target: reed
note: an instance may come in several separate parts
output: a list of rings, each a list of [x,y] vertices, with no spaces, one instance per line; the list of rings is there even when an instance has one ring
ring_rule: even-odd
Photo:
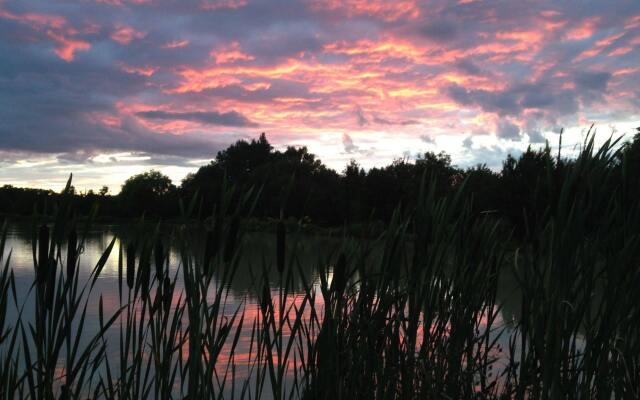
[[[25,302],[16,292],[10,252],[4,250],[8,227],[1,229],[0,248],[0,398],[101,398],[114,399],[233,398],[247,399],[448,398],[481,399],[594,398],[636,398],[640,397],[640,203],[634,198],[628,168],[620,159],[614,139],[597,148],[590,135],[577,159],[565,166],[560,177],[550,174],[533,193],[532,203],[545,199],[542,213],[528,222],[525,242],[515,242],[500,216],[474,213],[473,199],[464,186],[446,197],[437,197],[433,178],[425,174],[413,208],[398,207],[382,235],[366,241],[343,236],[337,250],[324,250],[317,264],[318,277],[305,275],[298,254],[300,235],[285,229],[287,190],[283,195],[281,216],[273,239],[275,251],[250,270],[257,307],[246,302],[232,303],[230,290],[247,246],[242,221],[259,203],[259,190],[241,191],[226,184],[210,216],[193,225],[196,200],[182,207],[184,222],[174,230],[133,225],[129,237],[112,240],[85,281],[80,281],[79,265],[88,228],[78,229],[69,202],[59,204],[53,225],[35,222],[33,304]],[[104,298],[94,287],[112,253],[118,256],[118,303],[114,311],[106,311]],[[506,321],[498,295],[499,280],[513,275],[521,309]],[[90,308],[97,307],[98,328],[89,330],[87,322]],[[9,306],[18,310],[16,320],[7,320]],[[33,320],[23,310],[34,307]],[[171,249],[177,251],[177,262],[170,257]]]

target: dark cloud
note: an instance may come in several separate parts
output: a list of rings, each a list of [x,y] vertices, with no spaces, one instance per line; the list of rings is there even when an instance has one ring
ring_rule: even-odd
[[[150,131],[131,120],[125,120],[119,127],[107,127],[87,121],[76,119],[72,121],[66,121],[59,119],[47,121],[34,121],[13,127],[10,131],[6,124],[0,125],[0,149],[9,150],[17,150],[25,152],[64,154],[61,159],[77,161],[81,159],[85,159],[98,152],[121,151],[136,151],[155,154],[174,155],[184,157],[211,157],[225,146],[206,135],[158,133]]]
[[[350,154],[358,151],[359,147],[355,145],[350,135],[346,133],[345,132],[342,136],[342,142],[344,149],[345,152]]]
[[[62,160],[77,161],[99,151],[135,151],[193,157],[215,154],[222,145],[209,136],[191,134],[181,135],[153,132],[126,116],[120,116],[116,104],[123,97],[137,93],[144,87],[144,81],[139,77],[121,72],[116,66],[106,67],[91,61],[68,63],[55,58],[51,59],[23,49],[13,49],[9,63],[0,63],[0,150],[42,153],[63,154]],[[110,125],[103,122],[102,117],[114,117],[116,122]],[[6,54],[7,45],[0,41],[0,51]]]
[[[421,135],[420,138],[422,141],[428,144],[435,144],[435,140],[432,135],[428,135],[424,134],[426,135]]]
[[[384,125],[397,125],[401,126],[414,125],[419,123],[419,121],[411,119],[391,119],[385,118],[375,115],[373,118],[373,122],[377,124]]]
[[[456,68],[468,74],[473,75],[482,75],[482,69],[470,59],[459,59],[453,64]]]
[[[187,96],[195,100],[207,100],[208,98],[229,99],[241,101],[249,103],[256,103],[267,102],[285,98],[297,98],[321,101],[322,97],[318,94],[313,94],[309,92],[309,86],[304,83],[283,79],[269,79],[267,87],[260,87],[250,90],[243,86],[238,84],[232,84],[204,90],[200,93]]]
[[[62,164],[71,163],[69,164],[74,164],[93,163],[92,158],[96,156],[97,152],[93,151],[89,151],[83,149],[75,151],[69,152],[57,155],[56,159]]]
[[[357,106],[355,110],[356,119],[359,126],[362,127],[368,124],[369,122],[364,113],[361,107]]]
[[[489,168],[496,170],[500,170],[503,162],[509,153],[517,158],[523,151],[514,147],[503,147],[495,145],[493,146],[482,146],[478,148],[474,148],[472,152],[469,152],[470,157],[458,165],[462,167],[471,167],[480,164],[484,164]]]
[[[458,85],[447,87],[446,92],[451,99],[462,105],[478,107],[484,111],[494,113],[500,116],[520,116],[525,109],[538,109],[544,112],[536,116],[551,119],[563,115],[571,115],[579,109],[578,99],[586,93],[569,89],[564,89],[542,82],[530,84],[519,84],[510,86],[503,90],[492,91],[480,89],[467,89]]]
[[[501,91],[491,91],[480,89],[466,89],[458,85],[453,85],[446,89],[448,95],[455,101],[460,104],[470,106],[478,106],[484,110],[490,112],[494,112],[503,115],[512,115],[519,114],[522,109],[522,107],[518,98],[518,94],[511,90]]]
[[[536,130],[528,130],[527,134],[529,138],[529,142],[534,144],[545,143],[546,139],[545,138],[540,131]]]
[[[607,88],[608,83],[612,77],[611,73],[607,72],[596,72],[582,71],[577,73],[575,81],[577,86],[584,89],[594,91],[605,92]]]
[[[437,42],[442,42],[451,40],[456,37],[460,25],[453,20],[437,18],[437,19],[431,20],[421,27],[419,31],[424,36]]]
[[[520,128],[516,125],[510,122],[505,120],[501,120],[498,124],[496,133],[498,137],[505,139],[512,140],[519,139],[520,133]]]
[[[136,113],[137,116],[147,119],[168,120],[178,120],[202,123],[207,124],[234,127],[256,127],[257,125],[241,114],[235,111],[232,111],[221,113],[215,111],[205,112],[170,112],[158,110],[151,111],[145,111]]]

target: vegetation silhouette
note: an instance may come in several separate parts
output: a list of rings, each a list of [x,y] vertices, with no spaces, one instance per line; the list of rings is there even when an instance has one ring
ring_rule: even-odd
[[[37,215],[33,225],[33,314],[23,313],[27,303],[17,295],[10,250],[5,251],[6,224],[0,234],[0,398],[106,398],[379,399],[445,398],[458,399],[543,399],[638,398],[640,394],[640,203],[637,198],[637,138],[620,148],[613,139],[596,148],[590,135],[576,159],[567,161],[543,151],[528,151],[517,160],[505,162],[507,174],[498,177],[497,185],[512,184],[523,206],[521,240],[514,244],[504,219],[477,207],[472,189],[494,180],[485,168],[473,168],[475,183],[470,179],[439,185],[443,175],[424,173],[416,188],[397,186],[408,198],[392,212],[382,234],[370,240],[356,240],[344,234],[338,247],[323,249],[316,280],[308,278],[295,255],[296,235],[279,221],[277,235],[272,235],[276,250],[247,273],[239,269],[246,232],[238,220],[252,216],[261,206],[261,190],[243,188],[264,164],[238,166],[235,175],[223,173],[218,194],[205,218],[193,220],[205,204],[196,200],[180,203],[180,223],[167,236],[158,229],[130,223],[130,236],[116,248],[115,236],[82,282],[78,266],[86,229],[73,215],[76,197],[69,183],[52,208],[53,223]],[[111,253],[118,252],[117,291],[107,302],[101,293],[97,303],[98,327],[92,331],[87,323],[90,297]],[[501,305],[497,300],[498,281],[504,273],[513,275],[521,310],[510,320],[501,320]],[[257,304],[228,304],[230,286],[239,272],[250,276]],[[281,187],[279,218],[284,218],[296,185],[307,184],[293,178]],[[385,167],[406,183],[419,166],[398,163]],[[140,186],[156,197],[166,194],[166,179],[154,179],[163,185]],[[369,174],[353,167],[349,179],[366,183]],[[436,155],[423,163],[451,167],[446,157]],[[16,321],[4,318],[10,306],[22,311]],[[179,249],[178,260],[167,256],[168,242]],[[322,170],[311,156],[306,164]],[[533,185],[519,185],[525,176]],[[514,211],[512,223],[521,217]],[[115,329],[116,340],[107,334]]]
[[[74,193],[75,211],[82,215],[89,215],[94,205],[99,203],[100,215],[121,218],[145,216],[149,219],[171,219],[180,216],[180,201],[199,197],[198,210],[200,215],[209,215],[211,207],[220,197],[224,180],[239,188],[257,187],[261,190],[260,206],[253,216],[258,219],[279,219],[282,206],[282,188],[291,184],[292,188],[285,205],[286,217],[305,221],[319,227],[357,226],[373,222],[383,225],[389,222],[398,205],[407,210],[414,207],[421,179],[426,175],[432,179],[436,196],[440,197],[455,193],[464,182],[473,202],[471,206],[475,214],[490,213],[508,222],[519,238],[524,237],[528,228],[536,224],[552,197],[559,195],[558,189],[577,160],[553,155],[549,147],[534,149],[530,147],[516,158],[510,155],[504,160],[501,171],[495,172],[481,164],[465,169],[455,167],[446,153],[425,152],[412,162],[401,158],[384,167],[376,167],[366,171],[352,159],[340,174],[327,167],[305,147],[287,147],[284,151],[274,150],[263,132],[256,140],[240,140],[218,153],[214,160],[186,176],[178,187],[158,171],[150,171],[130,177],[123,185],[119,195],[108,195],[109,188],[103,187],[99,193]],[[30,216],[35,210],[43,215],[54,211],[49,206],[58,195],[53,191],[5,186],[0,188],[0,214]],[[611,185],[618,185],[623,178],[637,183],[640,179],[640,127],[634,137],[622,145],[612,166],[615,171]],[[637,185],[629,185],[627,196],[639,195]]]

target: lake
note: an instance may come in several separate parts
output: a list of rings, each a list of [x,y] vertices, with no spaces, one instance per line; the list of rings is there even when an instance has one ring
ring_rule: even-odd
[[[217,362],[226,367],[233,364],[233,388],[230,384],[219,391],[229,394],[233,392],[239,395],[245,390],[245,396],[256,397],[256,391],[263,391],[262,398],[271,398],[269,379],[261,387],[256,386],[255,348],[253,348],[255,323],[261,319],[260,284],[265,268],[269,268],[268,279],[273,303],[278,317],[279,296],[282,292],[282,280],[273,265],[276,257],[275,235],[270,233],[247,233],[242,239],[237,269],[233,278],[224,288],[220,288],[220,276],[214,272],[208,295],[209,303],[215,302],[217,293],[224,293],[219,316],[220,320],[230,320],[237,313],[235,327],[242,317],[244,329],[239,331],[236,344],[230,353],[231,343],[224,343]],[[87,303],[86,318],[79,343],[81,347],[90,343],[90,339],[100,330],[99,311],[101,303],[104,315],[111,315],[127,303],[126,284],[122,283],[119,267],[120,246],[125,254],[126,241],[132,236],[133,226],[119,224],[113,225],[95,225],[88,231],[80,259],[78,272],[80,284],[90,280],[92,269],[115,237],[115,245],[98,278]],[[295,269],[288,284],[289,304],[293,306],[285,312],[295,313],[305,295],[305,287],[319,294],[321,270],[327,271],[330,280],[336,253],[345,246],[343,240],[324,236],[300,235],[288,235],[287,255]],[[10,265],[15,277],[15,285],[18,301],[17,308],[10,299],[6,319],[10,327],[14,326],[21,311],[23,322],[34,323],[35,296],[34,281],[33,230],[30,224],[14,223],[9,225],[5,254],[11,253]],[[497,333],[504,328],[507,333],[498,337],[498,349],[507,349],[509,344],[510,321],[514,320],[519,306],[512,279],[503,274],[498,292],[499,311],[492,327]],[[114,370],[122,357],[122,329],[128,323],[121,315],[102,336],[106,342],[106,356]],[[172,299],[172,308],[184,302],[186,294],[182,272],[183,261],[178,248],[170,247],[169,252],[169,273],[175,280]],[[66,368],[64,350],[58,360],[58,376],[62,382]],[[284,378],[290,382],[296,368],[295,360],[290,359]],[[180,396],[181,391],[179,375],[173,383],[174,395]],[[182,343],[181,355],[185,358],[189,350],[188,343]],[[314,306],[319,310],[314,318],[322,318],[322,301]],[[287,339],[291,326],[284,326],[283,338]],[[311,318],[309,310],[301,313],[306,322]],[[370,256],[374,260],[380,251],[374,247]],[[105,366],[102,362],[96,370],[104,374]],[[144,312],[138,303],[134,311],[139,314]],[[187,320],[184,314],[179,320]],[[499,361],[496,370],[501,370]],[[66,259],[63,251],[61,259]]]

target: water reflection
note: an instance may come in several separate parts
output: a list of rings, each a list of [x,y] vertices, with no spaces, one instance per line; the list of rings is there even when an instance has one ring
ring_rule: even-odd
[[[226,343],[218,356],[219,364],[224,368],[232,361],[237,368],[234,372],[236,378],[245,379],[251,377],[251,362],[254,358],[252,323],[264,324],[264,314],[259,303],[260,285],[266,270],[266,278],[270,283],[274,320],[281,318],[280,302],[282,278],[273,266],[275,262],[275,235],[266,233],[248,233],[243,238],[241,245],[242,256],[224,298],[221,318],[231,319],[235,314],[242,316],[245,329],[239,334],[235,351],[230,352],[230,343]],[[98,318],[98,305],[102,304],[106,316],[117,311],[126,300],[126,285],[119,280],[122,273],[118,258],[134,235],[132,227],[124,225],[95,225],[87,233],[79,263],[79,280],[84,283],[89,277],[96,263],[115,237],[115,246],[105,265],[88,302],[87,317],[81,344],[86,344],[100,329]],[[320,269],[329,270],[334,256],[342,245],[342,241],[328,237],[293,235],[288,240],[287,258],[291,264],[293,273],[287,283],[290,294],[285,312],[294,317],[296,312],[304,308],[303,300],[306,288],[310,287],[318,291]],[[16,277],[16,290],[20,294],[19,305],[26,313],[22,319],[29,322],[35,317],[27,313],[34,311],[32,228],[29,224],[12,224],[8,232],[6,249],[11,252],[11,265]],[[185,302],[185,290],[182,275],[182,261],[177,247],[169,247],[169,274],[177,279],[171,302],[174,309]],[[518,307],[510,278],[503,277],[500,292],[502,309],[495,322],[501,325],[516,318]],[[121,317],[103,336],[108,343],[118,343],[120,339],[120,328],[127,323]],[[222,271],[214,271],[214,279],[207,295],[210,302],[214,302]],[[321,319],[322,315],[311,316],[310,306],[301,313],[303,322],[307,323],[313,318]],[[18,310],[10,307],[7,318],[11,326],[17,321]],[[183,358],[189,354],[190,344],[186,337],[182,339],[181,352]],[[114,348],[112,353],[107,355],[115,366],[120,361],[118,350]],[[145,311],[140,304],[134,304],[133,311],[139,318]],[[283,325],[283,340],[288,340],[291,326]],[[195,232],[193,248],[201,248],[198,239],[204,236]],[[500,348],[508,348],[508,334],[500,339]],[[290,373],[295,368],[294,359],[290,357],[287,368]],[[322,308],[319,298],[315,308],[321,312]],[[478,321],[478,326],[486,328],[486,321]],[[171,231],[168,227],[164,235],[171,236]],[[149,297],[154,298],[156,292],[153,288]],[[376,249],[372,250],[371,257],[376,258]],[[311,338],[315,338],[316,332],[308,332]],[[60,365],[60,374],[64,374],[64,365]],[[122,284],[124,295],[122,300],[120,289]],[[67,259],[63,251],[60,259]],[[226,371],[215,371],[222,375]]]

